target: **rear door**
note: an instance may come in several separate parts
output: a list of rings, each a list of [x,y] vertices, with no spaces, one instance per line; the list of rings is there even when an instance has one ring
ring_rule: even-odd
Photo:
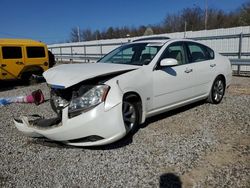
[[[199,96],[201,96],[206,94],[210,91],[211,85],[210,87],[211,83],[212,82],[216,72],[216,63],[214,59],[214,52],[209,48],[201,44],[193,42],[185,42],[187,46],[187,50],[189,58],[190,63],[192,63],[194,67],[194,72],[196,79],[197,83],[196,87],[193,88],[194,92]]]
[[[24,66],[23,47],[21,46],[2,46],[1,50],[2,58],[1,67],[1,71],[2,79],[17,79],[19,74],[23,68]]]

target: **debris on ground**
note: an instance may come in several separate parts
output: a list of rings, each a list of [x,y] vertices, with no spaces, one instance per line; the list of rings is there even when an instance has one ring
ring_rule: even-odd
[[[20,96],[10,97],[0,98],[0,106],[4,106],[12,103],[36,103],[34,104],[38,105],[44,102],[44,96],[41,90],[39,89],[32,92],[32,93],[26,96]]]

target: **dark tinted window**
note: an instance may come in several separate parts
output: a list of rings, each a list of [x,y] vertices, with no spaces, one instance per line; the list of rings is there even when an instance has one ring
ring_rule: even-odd
[[[188,63],[186,62],[184,46],[182,42],[175,42],[177,43],[170,44],[163,53],[161,59],[170,58],[176,59],[179,65]]]
[[[25,48],[27,49],[27,57],[30,58],[38,58],[45,57],[45,52],[44,47],[29,47]]]
[[[202,61],[209,60],[214,58],[214,52],[209,48],[203,45],[196,43],[188,43],[188,46],[187,44],[189,51],[189,58],[191,62],[197,62]]]
[[[207,50],[208,55],[210,59],[214,59],[214,51],[211,49],[207,47],[203,47]]]
[[[17,59],[22,58],[22,51],[21,47],[2,47],[3,60],[4,59]]]

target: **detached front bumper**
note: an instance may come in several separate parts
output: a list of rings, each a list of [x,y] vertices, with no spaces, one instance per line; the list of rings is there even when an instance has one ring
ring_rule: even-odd
[[[26,135],[32,137],[45,137],[52,140],[64,142],[65,144],[77,146],[92,146],[103,145],[111,143],[116,141],[120,139],[126,135],[126,131],[123,120],[122,113],[122,103],[120,103],[107,110],[103,102],[97,106],[89,111],[81,114],[72,118],[68,118],[68,107],[64,108],[62,112],[62,120],[57,124],[50,126],[42,127],[34,126],[30,120],[27,117],[23,117],[19,120],[14,120],[15,125],[17,129]]]

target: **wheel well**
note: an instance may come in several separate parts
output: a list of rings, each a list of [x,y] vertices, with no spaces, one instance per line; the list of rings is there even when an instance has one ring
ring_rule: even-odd
[[[38,66],[27,66],[29,67],[25,67],[20,74],[21,79],[23,77],[25,77],[25,75],[33,73],[40,74],[42,74],[44,72],[43,68],[42,68]]]
[[[224,75],[221,74],[217,76],[218,77],[216,78],[221,77],[225,85],[226,88],[226,80]]]
[[[139,112],[139,122],[141,122],[142,116],[142,102],[141,98],[139,94],[135,92],[128,92],[124,94],[123,97],[123,101],[127,101],[135,103],[137,105]]]

